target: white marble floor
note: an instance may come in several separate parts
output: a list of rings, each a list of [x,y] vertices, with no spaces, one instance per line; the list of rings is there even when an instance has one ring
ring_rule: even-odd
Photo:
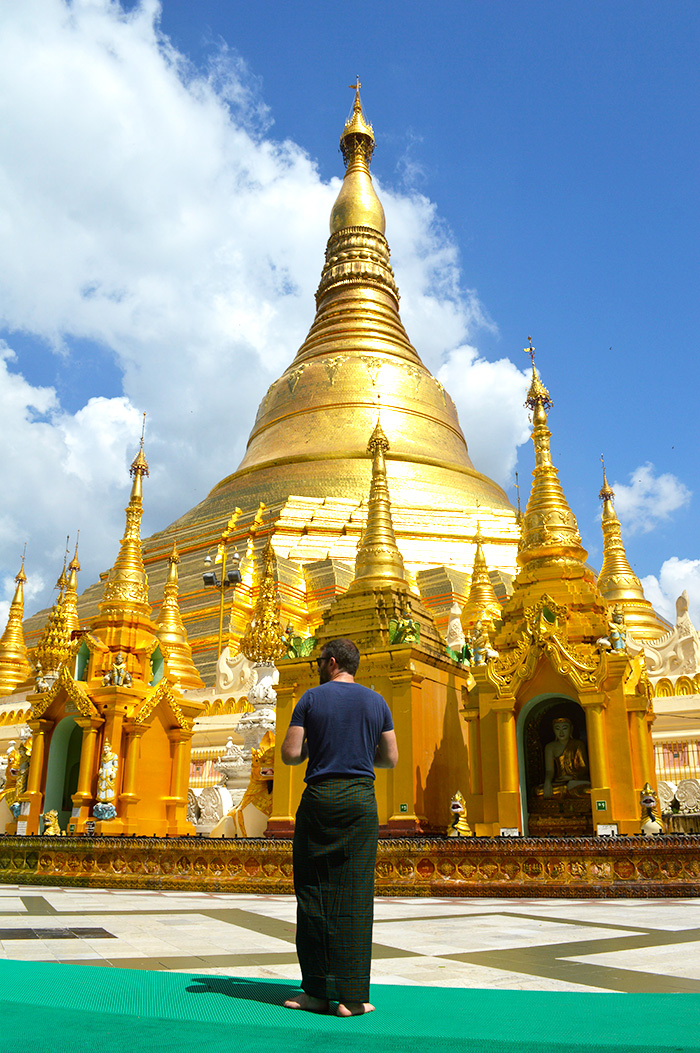
[[[375,908],[373,983],[535,990],[666,992],[700,992],[700,899],[640,900],[377,898]],[[278,896],[81,889],[0,885],[0,958],[297,980],[299,975],[294,948],[295,901],[289,896]]]

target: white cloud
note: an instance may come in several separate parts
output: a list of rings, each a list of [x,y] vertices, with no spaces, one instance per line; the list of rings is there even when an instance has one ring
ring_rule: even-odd
[[[463,430],[468,439],[470,456],[477,469],[506,486],[512,484],[517,455],[517,447],[529,439],[531,430],[526,409],[524,404],[531,377],[505,358],[492,364],[480,357],[477,349],[471,346],[463,346],[451,352],[438,373],[439,378],[455,400]]]
[[[24,539],[28,539],[28,598],[40,579],[52,585],[61,567],[66,534],[81,528],[82,584],[110,565],[116,552],[129,482],[126,469],[137,448],[141,410],[148,410],[146,449],[152,471],[146,494],[145,532],[163,526],[204,497],[214,483],[236,469],[262,393],[292,358],[311,324],[331,206],[341,182],[322,183],[313,160],[293,141],[274,141],[257,82],[240,58],[222,46],[204,71],[195,70],[159,33],[156,0],[144,0],[126,14],[115,0],[25,0],[0,6],[0,230],[0,327],[40,339],[64,356],[61,369],[72,385],[70,414],[53,388],[30,384],[31,363],[5,349],[2,359],[0,478],[5,505],[0,522],[0,576],[9,599]],[[505,482],[513,469],[516,444],[526,439],[523,374],[505,360],[491,365],[464,343],[477,325],[489,324],[474,293],[462,288],[457,248],[430,201],[421,195],[381,188],[407,332],[428,366],[436,370],[448,355],[441,376],[459,406],[476,467]],[[112,355],[124,383],[120,397],[106,398],[90,368],[77,369],[70,350],[77,339],[93,341]]]
[[[646,463],[633,471],[630,475],[630,485],[613,482],[613,489],[615,493],[615,507],[618,517],[628,533],[649,532],[653,530],[661,523],[670,519],[672,513],[688,504],[692,495],[690,490],[675,476],[669,473],[655,474],[654,464]]]
[[[688,591],[690,616],[695,626],[700,629],[700,559],[682,559],[674,556],[664,561],[658,576],[651,575],[641,579],[646,597],[656,610],[674,625],[676,620],[676,600],[684,590]]]

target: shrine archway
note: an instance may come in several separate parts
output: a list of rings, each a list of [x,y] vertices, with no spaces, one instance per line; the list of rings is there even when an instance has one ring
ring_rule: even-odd
[[[82,740],[82,730],[72,716],[65,716],[57,724],[52,734],[49,750],[43,810],[45,813],[53,809],[57,810],[60,829],[66,829],[70,819],[73,805],[72,796],[77,790]]]

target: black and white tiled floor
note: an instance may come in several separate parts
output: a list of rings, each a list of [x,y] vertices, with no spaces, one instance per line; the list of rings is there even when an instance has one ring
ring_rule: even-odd
[[[663,992],[700,992],[700,900],[622,900],[380,898],[376,900],[372,982],[381,983],[532,990]],[[294,946],[294,897],[34,887],[0,885],[0,958],[297,980],[299,975]]]

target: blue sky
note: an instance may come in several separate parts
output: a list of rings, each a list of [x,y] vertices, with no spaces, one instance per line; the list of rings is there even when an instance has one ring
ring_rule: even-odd
[[[689,587],[700,623],[700,549],[696,527],[698,495],[698,135],[700,9],[695,2],[516,2],[297,4],[170,0],[116,4],[103,0],[29,0],[0,10],[0,174],[5,256],[0,272],[0,335],[5,339],[3,493],[9,496],[0,519],[0,574],[7,601],[24,541],[28,539],[29,609],[48,602],[67,536],[80,528],[85,586],[112,563],[122,527],[128,464],[138,443],[140,412],[149,412],[146,533],[168,524],[238,464],[261,394],[291,358],[311,322],[330,209],[342,171],[337,140],[352,100],[347,86],[360,74],[363,102],[378,139],[372,168],[384,203],[408,336],[455,397],[473,460],[507,487],[517,466],[525,501],[533,460],[522,403],[528,334],[555,405],[550,415],[555,463],[594,565],[600,566],[600,454],[605,455],[631,563],[668,617],[680,588]]]

